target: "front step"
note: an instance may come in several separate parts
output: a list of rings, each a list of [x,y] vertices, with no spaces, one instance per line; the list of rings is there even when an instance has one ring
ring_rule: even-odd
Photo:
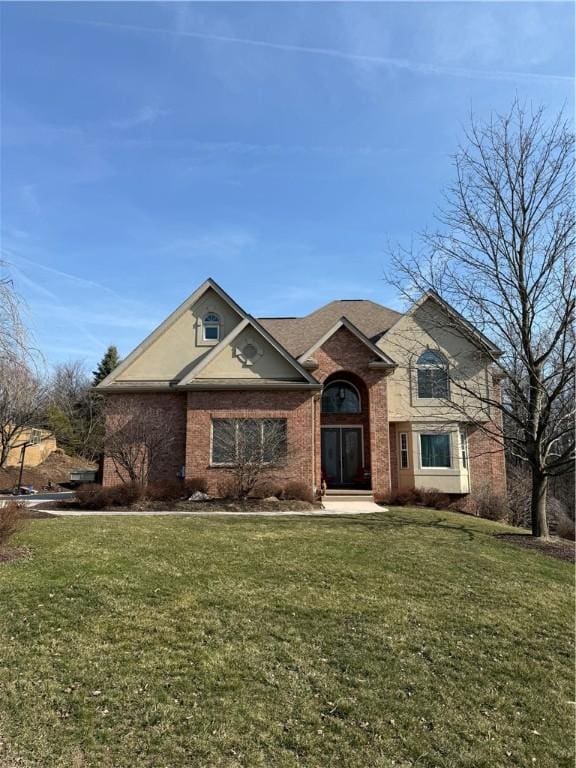
[[[339,492],[332,490],[333,491],[328,490],[322,500],[329,502],[368,502],[374,503],[374,498],[371,491],[351,492]]]

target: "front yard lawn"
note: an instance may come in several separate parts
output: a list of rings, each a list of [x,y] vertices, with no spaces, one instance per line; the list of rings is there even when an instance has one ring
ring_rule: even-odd
[[[225,767],[493,768],[500,766],[574,766],[573,614],[573,569],[568,563],[513,546],[490,535],[506,527],[446,512],[397,508],[374,516],[326,518],[208,518],[148,517],[33,520],[14,545],[29,547],[31,558],[0,564],[0,765],[51,768],[176,768]]]

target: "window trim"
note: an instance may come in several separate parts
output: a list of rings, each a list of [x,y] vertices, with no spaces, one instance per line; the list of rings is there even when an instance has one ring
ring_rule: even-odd
[[[287,463],[288,447],[288,419],[285,417],[265,417],[253,418],[249,417],[241,418],[233,417],[218,416],[210,418],[210,449],[209,466],[216,468],[232,468],[237,466],[237,461],[229,462],[216,462],[213,460],[214,440],[214,421],[231,421],[235,422],[236,448],[236,456],[238,451],[238,444],[237,437],[239,422],[246,421],[259,422],[260,429],[261,449],[261,453],[263,452],[262,445],[264,424],[267,422],[276,421],[283,422],[285,426],[285,431],[286,453],[284,459],[278,462],[262,461],[262,465],[269,466],[283,466]]]
[[[436,400],[438,401],[451,399],[451,392],[449,370],[449,363],[445,355],[438,349],[427,347],[419,353],[415,363],[416,377],[416,399],[422,401],[429,401]],[[446,378],[446,392],[445,396],[440,396],[432,395],[428,397],[420,395],[420,371],[444,371]],[[439,360],[439,364],[429,363],[420,363],[419,360],[427,352],[432,352]]]
[[[466,428],[459,428],[460,454],[460,458],[461,468],[468,471],[469,467],[468,440],[468,436]]]
[[[321,414],[325,414],[330,416],[348,414],[353,415],[362,413],[362,399],[358,387],[352,382],[346,379],[334,379],[329,381],[324,386],[322,390],[320,405],[320,410]],[[323,411],[322,403],[326,389],[331,387],[337,384],[345,384],[355,391],[358,401],[358,411]]]
[[[419,469],[442,471],[454,470],[454,461],[452,453],[452,437],[453,431],[420,431],[418,435],[419,465]],[[423,464],[422,455],[422,436],[430,436],[434,437],[439,436],[447,436],[449,440],[449,444],[448,457],[450,462],[448,466],[434,466],[436,465],[429,466]]]
[[[204,342],[213,343],[218,343],[221,338],[221,319],[219,314],[213,311],[209,311],[204,313],[202,321],[202,338]],[[217,333],[216,338],[207,338],[206,331],[210,328],[215,328]],[[218,318],[216,319],[212,319],[208,320],[208,318]]]
[[[399,466],[399,470],[401,471],[410,469],[409,447],[408,432],[400,432],[398,436],[399,440],[398,456]],[[405,456],[406,463],[403,467],[403,456]],[[403,438],[405,438],[405,446],[403,446]]]

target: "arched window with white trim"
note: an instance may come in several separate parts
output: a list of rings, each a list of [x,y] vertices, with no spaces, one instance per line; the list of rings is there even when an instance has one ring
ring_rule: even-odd
[[[203,322],[203,337],[204,341],[220,341],[220,332],[221,324],[219,315],[213,312],[209,312],[204,315]]]
[[[327,384],[322,393],[322,402],[321,407],[322,413],[361,413],[361,401],[359,391],[351,382],[343,380],[334,380]]]
[[[430,349],[426,349],[418,358],[416,363],[417,373],[417,393],[419,399],[441,398],[445,399],[449,398],[448,365],[446,360],[440,352]]]

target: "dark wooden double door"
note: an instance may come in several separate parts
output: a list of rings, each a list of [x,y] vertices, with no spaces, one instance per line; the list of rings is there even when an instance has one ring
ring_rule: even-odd
[[[363,439],[362,428],[357,426],[327,426],[321,428],[321,449],[322,467],[328,488],[361,486],[364,482],[363,469]]]

